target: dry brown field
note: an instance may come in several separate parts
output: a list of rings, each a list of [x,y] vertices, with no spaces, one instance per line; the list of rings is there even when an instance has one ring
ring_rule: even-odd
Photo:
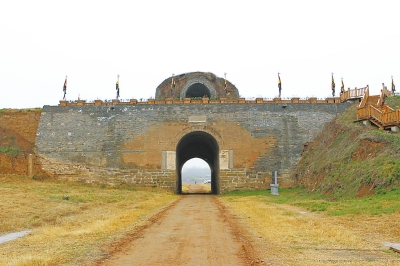
[[[390,250],[384,243],[400,243],[400,209],[393,213],[376,215],[370,214],[350,214],[337,216],[329,215],[324,212],[316,212],[288,204],[277,204],[273,202],[273,196],[254,196],[246,197],[230,196],[221,198],[222,202],[227,206],[229,211],[238,218],[240,225],[249,229],[248,232],[251,237],[254,249],[258,251],[259,259],[263,261],[265,265],[371,265],[400,265],[400,254]]]
[[[0,175],[0,235],[26,230],[33,230],[26,236],[0,245],[0,265],[96,265],[103,260],[116,254],[126,245],[130,245],[131,240],[138,232],[160,222],[168,211],[182,197],[163,190],[151,189],[137,189],[122,185],[113,187],[97,184],[70,183],[53,180],[34,180],[26,177],[13,175]],[[265,194],[250,196],[230,195],[220,196],[204,195],[204,197],[213,197],[220,203],[216,204],[224,221],[233,226],[236,239],[245,240],[246,245],[252,245],[244,250],[254,250],[249,265],[400,265],[400,255],[382,244],[386,242],[400,243],[400,210],[388,213],[331,215],[324,211],[310,211],[306,208],[276,201],[276,197]],[[202,184],[195,187],[187,186],[187,192],[200,193]],[[215,221],[207,221],[207,210],[204,210],[204,217],[198,222],[211,224]],[[388,208],[393,205],[390,201],[382,205]],[[189,210],[184,216],[191,215]],[[334,208],[341,208],[338,203]],[[209,245],[213,246],[211,237]]]
[[[66,183],[53,180],[37,181],[22,176],[8,175],[0,175],[0,235],[27,230],[32,230],[31,234],[19,239],[0,244],[0,265],[90,265],[105,253],[112,249],[112,245],[134,230],[151,222],[150,218],[179,198],[175,195],[169,192],[152,189],[143,189],[137,190],[126,186],[112,187],[102,185],[75,183]],[[64,199],[68,195],[68,200]]]

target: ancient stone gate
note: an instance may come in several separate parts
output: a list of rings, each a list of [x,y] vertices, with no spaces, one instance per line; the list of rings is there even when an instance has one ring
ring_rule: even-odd
[[[187,80],[175,81],[175,87],[171,86],[172,78],[166,80],[157,88],[156,97],[145,102],[115,100],[111,102],[96,101],[89,103],[84,101],[68,102],[61,101],[59,106],[44,106],[42,112],[36,140],[36,150],[45,171],[60,178],[90,182],[112,183],[125,182],[142,186],[153,186],[171,189],[178,193],[181,193],[181,169],[185,162],[195,157],[203,159],[209,164],[212,175],[212,193],[218,193],[238,189],[269,189],[272,171],[278,171],[280,182],[284,187],[293,185],[290,174],[298,163],[305,143],[311,141],[322,130],[324,126],[350,105],[337,102],[335,98],[323,100],[311,99],[301,100],[297,98],[288,100],[276,99],[268,101],[263,99],[249,100],[238,98],[238,91],[230,82],[226,88],[224,80],[197,72],[191,77],[190,73],[186,74]],[[182,97],[193,85],[207,95],[207,89],[210,83],[213,87],[209,95],[218,97],[193,98]],[[201,78],[209,80],[200,87],[194,80],[201,82]]]

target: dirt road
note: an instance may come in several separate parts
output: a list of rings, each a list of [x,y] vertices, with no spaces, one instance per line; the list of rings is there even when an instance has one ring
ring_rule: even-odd
[[[102,265],[215,265],[254,265],[257,260],[250,244],[243,235],[242,229],[237,227],[235,218],[231,217],[214,195],[208,195],[193,194],[185,195],[175,204],[154,221],[150,226],[137,233],[129,244],[121,248],[119,252],[115,253],[107,260]],[[197,191],[195,187],[191,190]]]

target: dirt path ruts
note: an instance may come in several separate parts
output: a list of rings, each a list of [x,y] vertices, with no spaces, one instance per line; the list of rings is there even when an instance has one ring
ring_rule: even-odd
[[[121,248],[119,252],[115,253],[101,265],[199,265],[255,265],[258,261],[252,248],[241,229],[215,196],[211,195],[196,195],[184,195],[180,200],[157,219],[148,227],[137,233],[129,244]]]

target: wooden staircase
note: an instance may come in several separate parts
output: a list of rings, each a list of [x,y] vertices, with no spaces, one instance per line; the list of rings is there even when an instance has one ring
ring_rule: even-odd
[[[398,106],[395,110],[389,107],[385,102],[385,97],[391,97],[392,93],[385,88],[382,91],[381,95],[369,95],[369,89],[367,88],[361,101],[357,109],[357,121],[364,121],[369,120],[373,124],[379,127],[380,130],[390,129],[395,126],[399,127],[400,123],[400,109]]]

